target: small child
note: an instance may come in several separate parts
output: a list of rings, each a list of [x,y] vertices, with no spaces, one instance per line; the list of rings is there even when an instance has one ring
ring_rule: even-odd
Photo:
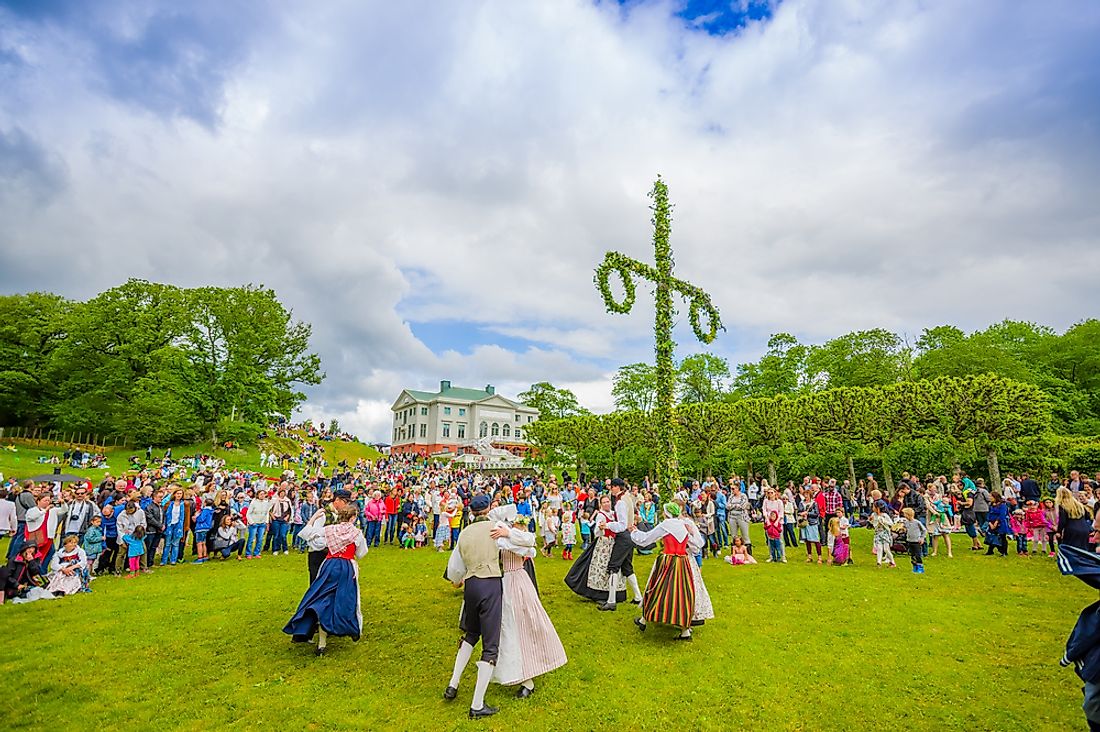
[[[873,512],[870,520],[870,524],[874,532],[873,543],[873,549],[876,556],[877,566],[881,567],[885,561],[891,569],[896,567],[892,551],[893,535],[892,531],[894,522],[886,511],[884,502],[879,500],[872,507]]]
[[[839,535],[839,520],[834,516],[828,520],[827,527],[827,543],[826,541],[827,556],[826,560],[828,564],[834,564],[834,553],[836,550],[837,539]]]
[[[733,566],[756,564],[757,562],[754,557],[750,554],[741,537],[737,535],[731,548],[731,554],[724,559]]]
[[[835,518],[830,521],[831,531],[834,521],[836,525],[836,535],[833,541],[834,545],[832,555],[834,565],[839,566],[849,564],[855,564],[851,557],[850,546],[850,523],[843,509],[837,509]]]
[[[1017,555],[1020,556],[1029,556],[1028,551],[1028,535],[1025,520],[1025,511],[1021,509],[1015,509],[1010,517],[1010,528],[1015,538]]]
[[[57,596],[69,595],[78,592],[90,592],[86,553],[78,545],[78,537],[74,534],[70,534],[64,537],[61,548],[55,555],[49,569],[53,572],[46,590]]]
[[[85,533],[82,545],[88,560],[89,577],[94,579],[94,567],[104,549],[104,536],[102,528],[102,516],[96,515],[91,518],[89,526]]]
[[[213,528],[213,499],[206,499],[202,509],[195,516],[195,522],[194,529],[197,554],[197,558],[191,563],[196,564],[201,564],[207,562],[207,553],[206,540],[210,530]]]
[[[427,539],[427,530],[426,523],[422,517],[417,523],[415,535],[415,546],[418,548],[425,546]]]
[[[1041,555],[1048,551],[1049,544],[1047,534],[1046,518],[1042,507],[1035,500],[1028,500],[1025,506],[1024,526],[1028,534],[1028,538],[1034,543],[1034,553]]]
[[[787,562],[783,555],[783,545],[782,541],[783,529],[783,522],[778,512],[773,510],[769,514],[765,522],[764,527],[770,556],[767,561],[774,563]]]
[[[553,551],[557,541],[557,532],[559,525],[559,520],[554,510],[547,506],[543,511],[541,522],[542,524],[542,531],[544,544],[543,551],[544,556],[549,557],[553,556]]]
[[[923,559],[923,547],[927,534],[927,530],[921,522],[915,519],[915,513],[912,507],[905,507],[902,512],[906,538],[906,545],[908,549],[913,567],[912,571],[916,574],[924,574]]]
[[[573,560],[572,552],[576,537],[575,513],[573,512],[571,502],[566,501],[563,505],[561,521],[561,531],[563,547],[563,560]]]
[[[582,542],[582,551],[586,550],[591,540],[592,523],[588,512],[581,512],[580,530]]]
[[[1058,518],[1053,499],[1048,498],[1043,500],[1043,512],[1046,522],[1049,553],[1049,557],[1053,558],[1055,556],[1053,535],[1052,533],[1057,525],[1057,518]]]
[[[402,549],[410,549],[414,548],[414,537],[410,525],[407,523],[402,523],[400,529],[399,542]]]
[[[133,534],[126,534],[121,538],[127,547],[128,571],[126,578],[134,578],[140,568],[141,559],[145,552],[145,547],[144,540],[145,530],[143,526],[139,525],[134,528]]]

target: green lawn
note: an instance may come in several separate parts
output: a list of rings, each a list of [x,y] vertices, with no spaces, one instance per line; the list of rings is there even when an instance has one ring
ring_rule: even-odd
[[[129,470],[129,456],[137,456],[144,462],[145,448],[107,448],[104,452],[108,460],[108,469],[73,469],[66,465],[57,466],[37,463],[40,457],[62,456],[64,446],[40,446],[21,440],[3,439],[0,448],[0,472],[6,477],[26,478],[33,475],[52,472],[55,467],[60,467],[63,471],[99,480],[108,472],[116,476]],[[260,449],[297,454],[297,442],[284,438],[268,438],[258,445],[231,449],[213,448],[208,444],[174,446],[171,453],[177,459],[198,454],[208,454],[225,460],[230,468],[258,471],[271,475],[278,475],[280,468],[260,468]],[[352,466],[360,457],[374,461],[380,454],[371,446],[352,442],[330,441],[322,443],[329,466],[325,471],[331,473],[332,468],[343,458]],[[159,448],[153,451],[155,457],[163,456],[165,449]],[[9,444],[15,451],[8,449]]]
[[[521,703],[499,686],[491,686],[487,701],[502,708],[499,716],[475,724],[485,730],[686,729],[1083,730],[1079,684],[1073,672],[1056,664],[1077,613],[1097,595],[1075,579],[1060,577],[1050,559],[986,558],[967,551],[928,560],[926,576],[913,576],[905,563],[895,571],[876,570],[869,555],[870,532],[854,531],[856,567],[835,568],[801,563],[736,568],[708,559],[703,570],[719,617],[697,630],[694,644],[671,643],[672,630],[653,627],[643,635],[632,626],[633,607],[604,614],[572,594],[562,583],[568,561],[536,559],[544,603],[571,658],[566,667],[537,680],[536,695]],[[93,594],[0,609],[5,635],[0,672],[9,682],[5,703],[6,729],[40,729],[470,729],[465,715],[473,685],[472,664],[455,703],[440,700],[453,661],[460,594],[440,578],[446,555],[383,548],[360,561],[365,627],[361,642],[333,639],[328,657],[317,659],[310,647],[292,646],[281,630],[305,590],[305,557],[297,555],[171,568],[132,580],[98,579]],[[644,579],[652,558],[637,558],[636,569]]]

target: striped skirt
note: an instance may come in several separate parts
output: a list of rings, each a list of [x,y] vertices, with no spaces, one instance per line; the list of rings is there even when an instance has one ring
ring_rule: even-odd
[[[681,628],[689,628],[695,611],[696,594],[688,556],[662,554],[656,560],[645,590],[642,602],[642,614],[647,622],[666,624]]]

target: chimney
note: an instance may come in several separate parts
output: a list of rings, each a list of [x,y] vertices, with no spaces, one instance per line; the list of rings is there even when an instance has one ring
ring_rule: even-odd
[[[495,394],[495,388],[494,386],[490,384],[491,385],[486,385],[485,389],[486,393],[490,394],[491,395]]]
[[[440,380],[440,391],[442,392],[451,389],[451,382],[448,380]]]

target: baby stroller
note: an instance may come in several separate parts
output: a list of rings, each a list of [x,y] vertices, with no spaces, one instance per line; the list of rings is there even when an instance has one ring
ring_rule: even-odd
[[[892,536],[891,551],[895,554],[899,554],[903,555],[908,552],[908,548],[906,540],[906,531],[904,523],[899,520],[894,523],[891,529]]]

